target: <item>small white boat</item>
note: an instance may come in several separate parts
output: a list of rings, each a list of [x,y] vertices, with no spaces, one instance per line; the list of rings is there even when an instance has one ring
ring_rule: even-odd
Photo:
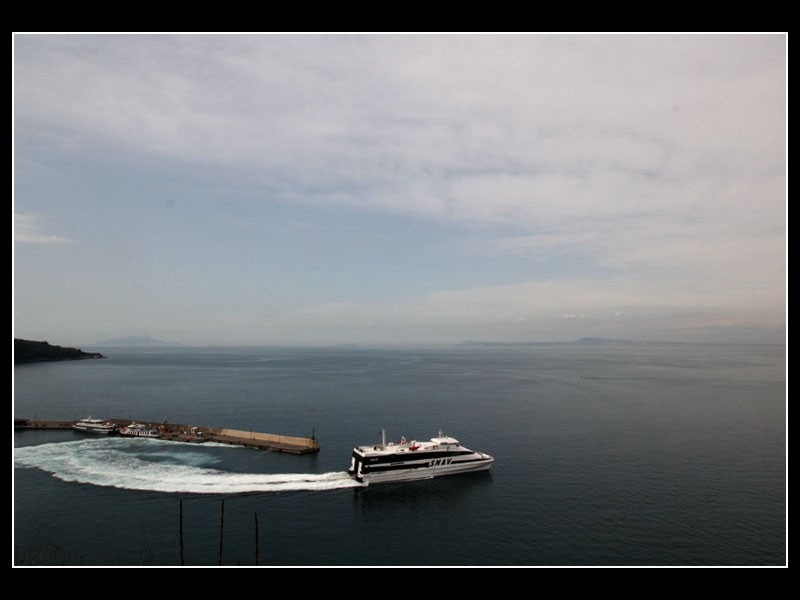
[[[75,422],[72,426],[74,430],[87,433],[101,434],[106,435],[116,433],[117,429],[116,424],[100,419],[94,419],[90,417]]]
[[[159,433],[156,429],[143,424],[132,422],[128,426],[124,426],[119,429],[119,434],[123,436],[136,437],[157,438],[161,437]]]

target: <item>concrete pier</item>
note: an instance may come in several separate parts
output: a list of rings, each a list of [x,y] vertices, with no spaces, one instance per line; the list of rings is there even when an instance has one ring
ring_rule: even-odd
[[[208,441],[236,445],[263,450],[296,454],[306,454],[320,451],[317,439],[291,436],[286,436],[256,432],[193,425],[169,423],[156,423],[140,420],[110,418],[106,420],[120,427],[127,426],[134,422],[158,430],[160,439],[193,443],[203,443]],[[71,429],[75,421],[54,420],[14,419],[14,430],[53,429]]]

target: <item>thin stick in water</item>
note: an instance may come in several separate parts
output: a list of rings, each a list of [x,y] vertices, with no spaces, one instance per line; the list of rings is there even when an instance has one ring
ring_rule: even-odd
[[[224,497],[221,501],[220,531],[219,534],[219,565],[221,566],[223,563],[223,545],[224,523]]]
[[[184,547],[183,524],[183,506],[182,499],[180,499],[179,506],[179,534],[180,556],[180,565],[184,567]]]
[[[259,528],[258,517],[257,512],[254,512],[255,539],[255,565],[259,567]]]

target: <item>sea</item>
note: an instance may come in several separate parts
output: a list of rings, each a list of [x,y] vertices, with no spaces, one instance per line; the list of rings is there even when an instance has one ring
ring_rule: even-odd
[[[102,351],[108,358],[14,366],[14,417],[51,420],[93,417],[183,423],[316,438],[321,452],[299,456],[210,443],[196,444],[87,435],[67,430],[16,431],[13,435],[13,561],[14,565],[99,566],[566,566],[785,566],[787,562],[787,386],[785,346],[642,343],[638,344],[502,346],[273,348],[83,348]],[[353,446],[378,442],[383,428],[389,441],[430,439],[442,431],[471,449],[494,455],[492,470],[408,483],[362,486],[346,475]]]

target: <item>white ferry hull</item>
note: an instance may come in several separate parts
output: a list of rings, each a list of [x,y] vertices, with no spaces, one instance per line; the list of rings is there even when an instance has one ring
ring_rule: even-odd
[[[116,428],[108,427],[86,427],[77,425],[73,425],[72,428],[77,431],[85,433],[97,434],[104,435],[108,435],[113,434],[117,432]]]
[[[144,432],[135,432],[120,430],[119,432],[121,436],[130,437],[156,438],[160,437],[158,433]]]
[[[356,475],[356,479],[365,485],[424,480],[449,475],[468,473],[489,470],[494,460],[491,456],[485,455],[486,457],[476,461],[472,461],[461,464],[455,464],[427,467],[412,468],[366,474],[360,477]]]

